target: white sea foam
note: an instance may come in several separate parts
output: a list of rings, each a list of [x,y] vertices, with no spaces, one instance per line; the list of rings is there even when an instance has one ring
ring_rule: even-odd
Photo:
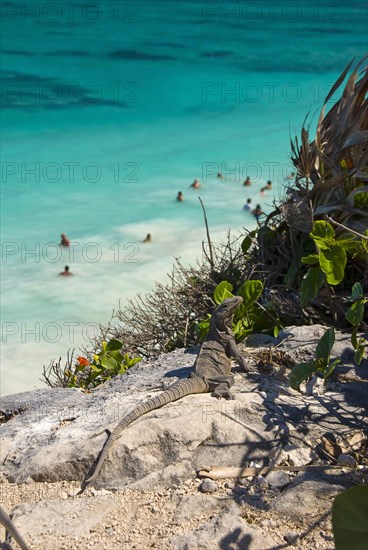
[[[196,227],[191,220],[182,219],[179,223],[173,220],[161,218],[143,222],[139,222],[116,227],[111,234],[95,235],[78,240],[78,247],[72,240],[73,258],[71,263],[71,250],[62,250],[62,259],[56,264],[42,258],[39,263],[32,262],[21,264],[14,262],[8,270],[2,329],[2,380],[3,394],[42,386],[39,380],[42,367],[53,358],[65,358],[67,350],[87,346],[89,337],[96,334],[98,324],[109,322],[113,309],[118,307],[120,298],[123,307],[126,298],[133,297],[138,292],[144,293],[152,290],[155,281],[163,282],[172,268],[175,258],[179,258],[185,264],[193,263],[202,255],[201,246],[206,237],[204,226]],[[217,242],[226,238],[226,226],[216,225],[211,232],[213,240]],[[74,276],[68,278],[56,276],[65,263],[69,265]],[[20,269],[23,275],[23,283],[15,287],[9,282],[12,276],[18,279]],[[142,242],[147,233],[151,233],[153,238],[151,244]],[[97,252],[100,256],[96,262]]]

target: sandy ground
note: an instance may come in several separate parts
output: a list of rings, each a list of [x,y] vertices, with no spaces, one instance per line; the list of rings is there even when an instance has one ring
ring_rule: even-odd
[[[153,492],[140,492],[127,490],[113,493],[102,491],[89,490],[84,494],[75,496],[79,489],[79,482],[35,483],[17,485],[9,483],[3,479],[0,484],[1,500],[8,513],[12,512],[15,506],[22,503],[35,503],[42,500],[85,499],[83,506],[88,506],[88,499],[104,498],[108,497],[117,501],[118,506],[98,524],[94,526],[87,537],[78,537],[49,531],[41,535],[34,536],[25,529],[23,533],[32,550],[117,549],[142,549],[153,548],[168,549],[172,548],[171,539],[174,535],[186,534],[207,522],[215,515],[213,511],[199,510],[195,517],[183,522],[174,521],[178,503],[184,495],[199,495],[200,480],[196,479],[182,484],[179,488]],[[243,501],[238,501],[236,493],[237,487],[229,481],[220,481],[218,485],[218,491],[210,496],[222,501],[230,506],[234,501],[239,505],[243,516],[248,522],[259,526],[275,540],[277,549],[291,547],[287,541],[294,533],[300,536],[294,543],[293,548],[324,549],[332,550],[334,546],[329,513],[312,516],[302,517],[296,522],[286,517],[281,517],[273,511],[267,510],[268,505],[278,494],[277,490],[264,489],[251,482],[239,487],[239,493],[243,492]],[[4,541],[5,530],[0,526],[0,540]],[[11,548],[4,542],[0,546],[2,550]],[[21,531],[21,524],[18,520],[17,525]],[[202,498],[206,499],[209,495],[203,494]],[[14,542],[13,547],[18,548]]]

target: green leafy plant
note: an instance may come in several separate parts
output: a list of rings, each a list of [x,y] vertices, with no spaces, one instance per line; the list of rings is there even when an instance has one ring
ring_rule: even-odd
[[[300,384],[306,380],[311,375],[316,372],[322,373],[325,380],[331,375],[337,364],[341,362],[340,358],[335,359],[331,364],[330,358],[330,354],[335,341],[335,331],[333,327],[328,329],[320,339],[317,345],[316,352],[316,359],[296,365],[292,370],[289,376],[290,385],[294,390],[299,390]]]
[[[66,373],[68,381],[67,387],[79,387],[86,389],[96,386],[124,372],[142,360],[140,357],[131,358],[126,352],[124,355],[120,352],[123,345],[118,339],[111,339],[109,342],[103,341],[101,345],[101,351],[93,355],[92,361],[83,356],[78,356],[75,364],[70,366]]]
[[[249,334],[266,326],[262,326],[262,322],[261,318],[265,321],[264,317],[265,317],[264,311],[256,304],[264,289],[263,284],[260,280],[249,280],[244,282],[238,290],[237,295],[243,297],[243,302],[239,307],[234,316],[234,327],[233,329],[236,341],[241,341]]]
[[[368,486],[361,485],[349,488],[337,496],[334,501],[332,508],[332,523],[336,550],[366,550],[368,538]]]
[[[233,331],[237,342],[241,341],[249,334],[257,330],[272,330],[277,322],[274,318],[269,316],[266,307],[261,307],[256,303],[263,291],[263,283],[259,280],[249,280],[244,282],[238,290],[236,295],[243,297],[243,303],[239,306],[234,315],[233,324]],[[233,285],[227,281],[222,281],[215,289],[213,297],[216,304],[218,305],[228,298],[233,297]],[[197,324],[197,329],[200,341],[203,340],[209,329],[211,315],[207,313],[207,317],[201,322]]]
[[[365,349],[368,343],[368,341],[364,338],[357,338],[357,334],[359,326],[363,319],[364,313],[364,307],[368,300],[363,294],[363,289],[360,283],[355,283],[352,288],[352,291],[350,299],[353,303],[346,312],[345,317],[354,327],[351,337],[351,341],[354,348],[356,350],[354,356],[355,362],[359,365],[363,357]]]
[[[318,220],[314,222],[313,230],[309,234],[316,246],[317,252],[301,258],[302,263],[314,266],[309,269],[302,280],[301,287],[301,304],[304,306],[313,299],[324,282],[329,284],[335,286],[341,283],[344,277],[348,254],[352,256],[365,253],[363,242],[356,235],[350,234],[344,234],[340,238],[336,238],[335,230],[330,223],[322,220]]]
[[[291,160],[295,168],[293,176],[288,178],[285,196],[276,205],[256,232],[248,232],[242,243],[242,249],[258,276],[271,291],[270,296],[279,317],[284,323],[297,325],[323,321],[327,325],[346,328],[346,320],[344,315],[348,307],[345,296],[354,283],[360,281],[364,287],[368,282],[368,243],[367,218],[368,193],[367,142],[368,119],[366,115],[368,104],[368,71],[365,57],[358,62],[354,70],[350,71],[353,61],[346,67],[325,98],[318,120],[315,135],[311,135],[310,128],[304,123],[300,135],[291,140]],[[341,92],[340,98],[329,107],[329,103],[340,88]],[[301,293],[301,302],[296,300]]]

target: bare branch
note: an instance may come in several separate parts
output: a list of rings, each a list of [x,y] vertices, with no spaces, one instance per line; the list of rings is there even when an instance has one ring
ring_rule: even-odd
[[[214,265],[213,252],[212,247],[209,230],[206,213],[205,208],[202,201],[200,197],[198,197],[199,200],[201,204],[204,216],[204,220],[206,229],[208,245],[209,246],[210,260],[210,264],[213,270]]]
[[[359,237],[364,240],[367,240],[368,242],[368,236],[366,236],[342,224],[336,221],[332,218],[330,216],[326,215],[326,219],[331,223]]]

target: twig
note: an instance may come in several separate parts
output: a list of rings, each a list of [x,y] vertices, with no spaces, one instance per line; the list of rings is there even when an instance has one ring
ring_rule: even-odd
[[[368,236],[366,236],[336,221],[332,218],[330,216],[326,215],[327,220],[335,225],[336,225],[357,236],[363,239],[368,241]]]
[[[260,475],[266,475],[273,471],[288,471],[292,472],[305,471],[321,471],[333,469],[339,469],[358,470],[365,471],[367,466],[359,465],[355,468],[351,468],[350,466],[334,465],[328,464],[330,465],[312,465],[290,466],[276,466],[254,467],[229,467],[213,466],[197,471],[197,476],[201,478],[209,478],[215,480],[230,478],[252,477]]]
[[[205,208],[202,201],[200,197],[198,197],[199,200],[201,204],[203,211],[205,224],[207,236],[208,246],[209,244],[210,261],[211,269],[215,268],[214,267],[214,261],[212,247],[207,219]]]
[[[184,335],[183,339],[184,347],[187,347],[188,327],[189,329],[189,315],[187,315],[186,318],[185,326],[184,331]]]

